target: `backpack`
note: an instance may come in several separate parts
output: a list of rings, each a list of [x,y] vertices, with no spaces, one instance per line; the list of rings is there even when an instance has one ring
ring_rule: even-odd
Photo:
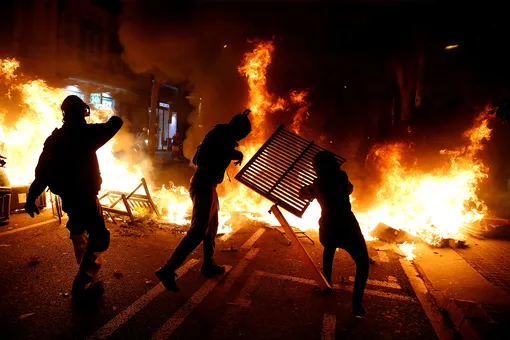
[[[192,164],[196,166],[198,166],[200,155],[200,149],[201,143],[197,148],[197,149],[192,159]]]
[[[65,164],[59,159],[58,154],[59,154],[57,146],[60,137],[59,130],[55,129],[51,137],[53,138],[48,138],[45,144],[45,154],[41,155],[36,171],[36,176],[43,178],[52,193],[60,196],[64,190],[66,186],[64,182],[65,176],[63,176],[62,171],[65,171]]]

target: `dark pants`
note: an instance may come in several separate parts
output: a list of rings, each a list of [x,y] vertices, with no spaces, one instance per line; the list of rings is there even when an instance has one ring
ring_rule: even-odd
[[[356,274],[354,288],[352,298],[352,307],[361,306],[365,287],[368,278],[369,268],[369,257],[365,241],[361,233],[361,239],[357,239],[352,242],[342,246],[341,248],[347,251],[354,261],[356,265]],[[323,273],[326,279],[331,282],[332,269],[334,256],[335,254],[336,248],[329,248],[325,247],[323,253]]]
[[[187,233],[177,246],[167,263],[168,268],[174,271],[181,266],[184,261],[199,244],[203,241],[204,260],[205,265],[213,263],[215,240],[218,228],[218,213],[219,209],[218,196],[216,190],[216,185],[210,184],[192,185],[190,191],[191,198],[193,202],[192,218],[190,227]]]
[[[106,227],[102,213],[102,209],[97,197],[76,197],[78,196],[68,197],[62,197],[63,209],[67,214],[69,218],[66,226],[70,231],[70,237],[73,243],[77,263],[81,266],[78,273],[90,277],[90,282],[98,273],[102,263],[102,253],[109,248],[110,240],[110,233]]]

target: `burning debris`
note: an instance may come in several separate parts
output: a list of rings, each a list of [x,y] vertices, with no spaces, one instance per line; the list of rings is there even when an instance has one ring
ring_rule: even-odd
[[[451,150],[443,150],[437,155],[446,161],[443,167],[427,173],[415,168],[404,166],[402,160],[407,151],[407,146],[403,144],[390,144],[375,146],[370,154],[379,170],[385,174],[370,208],[358,206],[355,197],[351,198],[354,210],[367,241],[380,236],[377,226],[384,224],[398,233],[393,237],[387,236],[390,242],[416,242],[416,238],[434,246],[452,242],[460,245],[464,239],[464,233],[482,220],[488,213],[487,208],[477,195],[477,186],[487,175],[487,169],[476,154],[483,148],[483,142],[490,138],[489,119],[494,116],[482,113],[475,120],[472,128],[463,135],[467,141],[464,146]],[[8,98],[19,98],[21,102],[15,115],[18,119],[11,125],[1,123],[0,128],[0,152],[10,160],[6,171],[13,185],[27,185],[33,177],[33,171],[44,140],[61,122],[60,104],[67,94],[63,89],[50,88],[44,81],[28,79],[18,72],[19,62],[13,59],[1,60],[0,77],[8,87]],[[307,93],[303,91],[291,91],[288,100],[272,95],[266,88],[266,71],[271,62],[274,44],[270,41],[259,43],[246,55],[238,70],[241,75],[245,76],[249,87],[249,106],[254,132],[239,146],[247,159],[251,158],[271,133],[269,123],[272,113],[290,108],[295,112],[291,125],[294,132],[300,133],[307,116],[309,104],[306,100]],[[114,154],[115,139],[97,152],[102,169],[104,191],[128,192],[140,183],[140,178],[148,178],[148,188],[162,217],[157,219],[161,227],[186,229],[190,222],[191,201],[187,189],[172,184],[158,188],[152,185],[148,173],[152,166],[150,159],[135,163],[130,157],[119,157]],[[266,213],[270,202],[236,182],[225,181],[218,189],[220,204],[225,215],[220,216],[220,233],[231,232],[231,215],[237,212],[247,212],[246,217],[272,225],[276,221]],[[300,219],[284,212],[289,224],[303,230],[318,229],[317,221],[320,215],[320,207],[314,200]],[[94,122],[104,121],[111,112],[102,110],[92,112],[90,120]],[[135,209],[134,219],[146,212]]]

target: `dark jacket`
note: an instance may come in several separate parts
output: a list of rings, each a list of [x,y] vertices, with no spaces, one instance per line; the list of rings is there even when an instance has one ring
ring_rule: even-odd
[[[97,196],[102,183],[96,151],[113,137],[121,129],[123,122],[119,116],[113,116],[106,123],[98,124],[86,124],[85,122],[77,124],[64,124],[62,128],[56,129],[46,140],[35,171],[35,179],[31,185],[27,197],[27,201],[33,201],[49,186],[50,190],[64,199],[68,197]]]
[[[349,196],[353,190],[353,185],[351,184],[345,171],[341,170],[326,177],[318,178],[310,185],[303,187],[300,192],[301,197],[312,199],[317,198],[322,210],[319,222],[319,238],[321,243],[326,247],[341,247],[345,242],[349,242],[354,237],[358,237],[361,233],[359,225],[352,211]]]
[[[197,168],[192,180],[192,184],[198,182],[206,184],[218,184],[222,182],[224,177],[224,173],[232,160],[240,160],[243,156],[241,152],[235,149],[238,145],[237,141],[232,136],[229,124],[221,124],[215,126],[211,131],[207,133],[203,141],[198,148],[194,161]]]

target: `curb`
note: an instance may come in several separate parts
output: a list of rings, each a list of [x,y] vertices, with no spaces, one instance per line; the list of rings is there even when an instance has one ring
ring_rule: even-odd
[[[474,302],[462,301],[458,301],[447,297],[446,291],[442,291],[434,294],[439,307],[447,311],[450,318],[461,335],[463,339],[467,340],[484,339],[484,336],[478,332],[476,325],[484,324],[489,326],[495,322],[490,318],[482,307]]]

